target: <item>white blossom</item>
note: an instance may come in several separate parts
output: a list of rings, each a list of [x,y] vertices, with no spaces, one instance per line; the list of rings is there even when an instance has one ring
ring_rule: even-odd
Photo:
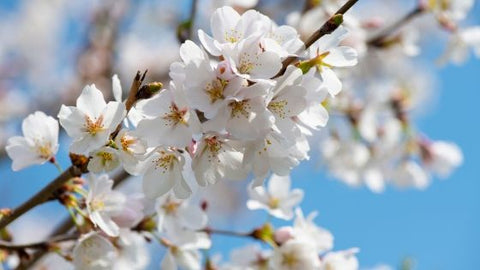
[[[73,263],[76,270],[107,270],[112,269],[114,263],[115,257],[115,249],[111,242],[106,239],[95,232],[90,233],[82,236],[77,244],[73,250]]]
[[[44,114],[43,112],[37,111],[23,120],[22,127],[23,137],[17,136],[10,138],[7,143],[6,150],[7,153],[12,160],[12,170],[17,171],[35,164],[42,164],[54,158],[58,150],[58,133],[59,129],[58,122],[53,118]]]
[[[252,210],[257,209],[265,209],[273,216],[287,220],[293,218],[293,208],[297,206],[303,198],[303,191],[299,189],[290,190],[290,176],[280,176],[273,174],[268,182],[268,189],[266,189],[262,186],[248,188],[250,199],[247,203],[247,207]]]
[[[104,174],[97,177],[90,173],[88,179],[90,188],[86,200],[87,208],[90,220],[97,226],[110,236],[118,236],[119,232],[119,227],[112,219],[112,217],[119,214],[123,209],[126,202],[126,197],[122,193],[112,190],[113,180],[109,179],[108,175]]]
[[[74,139],[73,143],[70,147],[71,152],[80,154],[84,154],[101,147],[105,145],[110,135],[122,121],[125,115],[125,106],[120,102],[113,101],[106,103],[102,92],[93,85],[90,85],[85,87],[77,100],[76,107],[62,105],[58,117],[62,126],[66,131],[68,135]]]

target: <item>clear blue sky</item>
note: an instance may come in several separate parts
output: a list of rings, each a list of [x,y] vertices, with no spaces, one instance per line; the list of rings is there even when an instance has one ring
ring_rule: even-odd
[[[315,170],[312,162],[303,164],[293,172],[294,186],[308,188],[302,207],[306,213],[316,210],[320,213],[316,221],[335,235],[335,249],[359,247],[361,251],[359,257],[362,266],[372,266],[378,263],[384,263],[396,266],[404,256],[410,256],[416,259],[419,269],[436,270],[459,269],[479,269],[480,259],[478,252],[480,248],[480,92],[480,60],[474,59],[460,67],[449,66],[437,70],[440,79],[438,103],[428,114],[417,121],[419,129],[434,139],[442,139],[457,142],[464,152],[465,163],[446,181],[437,180],[425,191],[401,191],[389,188],[384,194],[376,195],[365,189],[351,189],[340,183],[329,179],[323,172]],[[15,205],[27,198],[30,194],[44,186],[56,173],[52,166],[36,167],[17,173],[11,173],[9,161],[0,165],[0,207]],[[214,251],[220,251],[242,242],[230,238],[218,237]],[[47,217],[58,217],[57,213],[48,210],[58,209],[53,204],[36,209],[36,213],[47,213]],[[473,21],[480,25],[480,4],[477,2],[474,12]]]

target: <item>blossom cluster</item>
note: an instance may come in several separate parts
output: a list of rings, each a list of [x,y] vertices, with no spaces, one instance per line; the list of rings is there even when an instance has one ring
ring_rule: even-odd
[[[339,45],[348,32],[342,27],[322,37],[306,50],[294,27],[277,25],[265,15],[251,9],[241,15],[229,7],[223,7],[214,12],[211,21],[212,37],[201,30],[198,34],[202,47],[188,40],[180,47],[181,61],[173,63],[170,68],[171,80],[167,89],[161,89],[153,97],[139,100],[132,108],[129,100],[122,102],[122,88],[117,76],[112,77],[114,101],[106,102],[102,92],[93,84],[85,87],[73,106],[62,105],[58,117],[60,124],[73,141],[69,149],[69,153],[88,157],[88,190],[84,190],[82,181],[71,182],[73,192],[63,196],[61,201],[69,208],[78,226],[92,226],[93,231],[82,236],[73,251],[73,263],[76,269],[111,269],[120,261],[135,270],[146,262],[134,260],[141,248],[124,258],[122,252],[135,248],[140,241],[131,230],[145,231],[157,238],[168,250],[162,262],[162,269],[200,269],[201,261],[199,250],[209,248],[211,244],[208,232],[206,215],[199,206],[192,206],[186,201],[198,187],[204,187],[225,180],[244,180],[251,172],[254,179],[249,189],[253,199],[247,203],[251,209],[262,208],[271,209],[274,216],[291,219],[294,207],[304,194],[298,190],[288,195],[290,170],[308,157],[310,147],[306,136],[326,125],[329,114],[321,104],[327,96],[335,96],[341,91],[342,85],[333,68],[354,66],[357,62],[357,52],[352,48]],[[255,237],[271,244],[275,249],[271,261],[262,256],[264,263],[270,261],[272,269],[316,269],[340,258],[352,258],[354,252],[325,254],[332,248],[332,236],[317,227],[297,209],[295,227],[280,229],[278,239],[274,239],[270,229]],[[12,168],[16,170],[49,161],[55,163],[55,155],[58,149],[58,121],[37,111],[25,120],[23,126],[24,137],[15,137],[9,140],[6,150],[14,162]],[[143,197],[126,195],[113,189],[113,183],[104,172],[111,172],[120,167],[132,175],[141,175],[143,179],[143,192],[147,200],[156,200],[156,213],[143,215]],[[288,57],[298,57],[302,60],[298,66],[291,65],[282,70],[282,62]],[[262,188],[263,180],[272,173],[276,175],[270,181],[269,196]],[[148,227],[148,221],[155,219],[156,229]],[[45,122],[52,123],[39,129]],[[310,230],[315,238],[306,234]]]
[[[427,97],[428,78],[415,70],[415,63],[410,58],[420,52],[415,31],[405,31],[386,37],[369,36],[369,31],[380,29],[385,23],[358,15],[345,14],[341,20],[332,16],[345,1],[330,0],[319,3],[302,13],[291,13],[287,19],[288,25],[278,25],[268,17],[254,10],[248,10],[241,14],[231,7],[217,8],[210,19],[211,34],[198,30],[198,43],[188,39],[179,48],[180,59],[169,66],[169,84],[150,83],[124,97],[121,83],[117,75],[112,76],[112,101],[106,100],[105,95],[93,84],[84,87],[74,106],[62,105],[56,119],[38,111],[25,118],[22,124],[23,135],[9,138],[6,149],[15,171],[37,164],[52,163],[59,167],[55,157],[59,149],[58,139],[60,125],[72,141],[68,150],[72,156],[86,159],[88,174],[70,179],[58,193],[58,199],[70,212],[81,237],[45,257],[36,265],[43,269],[145,269],[149,263],[147,243],[154,240],[166,249],[160,269],[254,269],[358,270],[357,248],[334,251],[333,234],[314,224],[315,212],[305,217],[299,205],[305,193],[299,189],[291,189],[290,171],[308,158],[311,148],[318,148],[323,162],[330,174],[351,186],[365,185],[374,192],[382,192],[390,183],[400,187],[427,188],[433,176],[446,177],[464,161],[461,150],[454,143],[433,140],[416,130],[412,120],[414,112]],[[195,197],[198,191],[222,181],[251,179],[247,189],[249,210],[266,210],[270,218],[293,220],[293,224],[275,228],[268,220],[248,233],[217,230],[207,214],[208,204]],[[463,61],[471,46],[478,55],[480,46],[478,26],[461,30],[457,26],[472,6],[473,0],[419,2],[419,12],[432,13],[441,26],[451,32],[453,41],[442,60]],[[234,250],[228,260],[208,255],[213,234],[229,234],[250,238],[267,245],[250,245]],[[107,174],[123,170],[141,179],[142,193],[115,190],[115,181]],[[302,40],[328,19],[336,28],[308,46]],[[228,1],[247,8],[257,1]],[[145,96],[140,95],[140,91],[150,92]]]

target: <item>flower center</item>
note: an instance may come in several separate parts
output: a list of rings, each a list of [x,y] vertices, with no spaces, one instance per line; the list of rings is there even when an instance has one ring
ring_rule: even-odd
[[[211,104],[215,103],[218,100],[222,100],[225,98],[224,95],[224,90],[227,85],[228,85],[228,81],[218,78],[207,84],[205,90],[210,99]]]
[[[271,197],[268,204],[271,209],[275,209],[279,207],[280,203],[280,200],[278,199],[279,198]]]
[[[168,170],[170,170],[173,168],[174,164],[177,159],[175,154],[169,153],[164,152],[166,151],[160,151],[161,156],[154,160],[156,170],[157,169],[162,169],[162,173],[164,173]]]
[[[44,143],[43,144],[38,142],[36,142],[36,150],[39,155],[42,159],[49,159],[52,155],[51,143],[50,142]]]
[[[221,148],[221,142],[217,140],[217,139],[214,135],[213,137],[204,139],[205,143],[206,143],[206,147],[211,153],[215,154],[219,152]]]
[[[242,37],[242,34],[238,31],[234,29],[233,29],[226,31],[224,35],[224,39],[228,42],[231,43],[235,43],[239,41]]]
[[[170,201],[168,202],[161,207],[165,210],[166,214],[170,215],[175,214],[177,210],[181,203]]]
[[[104,131],[105,129],[103,123],[104,118],[103,115],[100,115],[99,117],[94,120],[93,120],[88,116],[85,117],[84,130],[85,131],[91,135],[94,136],[98,133]]]
[[[289,267],[292,269],[294,269],[295,266],[298,262],[299,261],[296,255],[297,254],[291,253],[285,253],[284,255],[283,253],[282,264],[283,265]]]
[[[246,118],[250,117],[249,116],[249,111],[251,108],[248,102],[248,100],[244,100],[242,101],[233,101],[229,103],[229,105],[231,109],[231,118],[235,118],[233,117],[239,118],[242,116]]]
[[[125,135],[123,136],[122,136],[120,140],[121,146],[123,151],[130,153],[133,151],[128,147],[136,142],[136,139],[132,137]]]
[[[287,118],[286,117],[286,113],[285,108],[288,104],[288,101],[286,100],[280,100],[278,101],[273,101],[268,104],[268,109],[279,117],[283,119]]]
[[[103,200],[98,199],[94,199],[90,202],[90,206],[93,211],[99,211],[104,209],[105,208],[105,204]]]
[[[252,62],[250,58],[250,54],[248,53],[244,53],[240,58],[239,72],[243,74],[247,74],[251,72],[255,66],[255,63]]]
[[[114,158],[112,153],[104,151],[101,151],[96,154],[96,155],[101,158],[101,162],[104,167],[108,161],[109,162],[113,160]]]
[[[165,125],[171,126],[175,126],[178,124],[182,124],[188,126],[187,119],[186,118],[187,113],[187,109],[179,109],[176,104],[172,103],[169,107],[170,109],[170,113],[166,113],[163,117],[167,122],[167,124]]]

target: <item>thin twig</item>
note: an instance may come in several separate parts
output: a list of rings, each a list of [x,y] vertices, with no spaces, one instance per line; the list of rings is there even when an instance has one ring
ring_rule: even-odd
[[[35,249],[47,249],[52,245],[56,243],[67,241],[75,240],[77,239],[79,235],[77,234],[66,234],[64,235],[59,235],[47,240],[39,242],[23,244],[15,244],[8,242],[4,241],[0,241],[0,249],[13,251],[14,250]]]
[[[368,40],[367,44],[372,46],[381,47],[385,40],[401,27],[406,24],[419,15],[423,13],[425,9],[421,6],[417,6],[416,8],[411,11],[399,20],[384,29],[374,37]]]
[[[250,232],[246,233],[240,232],[231,231],[215,229],[207,228],[205,229],[203,229],[202,232],[205,232],[209,234],[217,234],[230,236],[239,237],[246,237],[251,238],[255,236]]]
[[[329,34],[336,30],[340,26],[341,20],[339,24],[339,19],[355,4],[360,0],[350,0],[344,4],[335,14],[316,31],[309,37],[305,43],[305,50],[309,48],[314,42],[318,40],[325,35]],[[298,58],[297,56],[292,56],[285,59],[282,63],[282,69],[272,78],[276,78],[284,74],[288,66],[294,63]]]
[[[75,166],[72,166],[67,169],[55,179],[40,191],[33,196],[18,207],[12,210],[12,211],[9,215],[3,216],[0,220],[0,230],[4,228],[19,217],[27,212],[36,206],[48,201],[49,201],[53,193],[61,188],[66,182],[72,178],[80,176],[82,174],[82,170],[81,170]]]

